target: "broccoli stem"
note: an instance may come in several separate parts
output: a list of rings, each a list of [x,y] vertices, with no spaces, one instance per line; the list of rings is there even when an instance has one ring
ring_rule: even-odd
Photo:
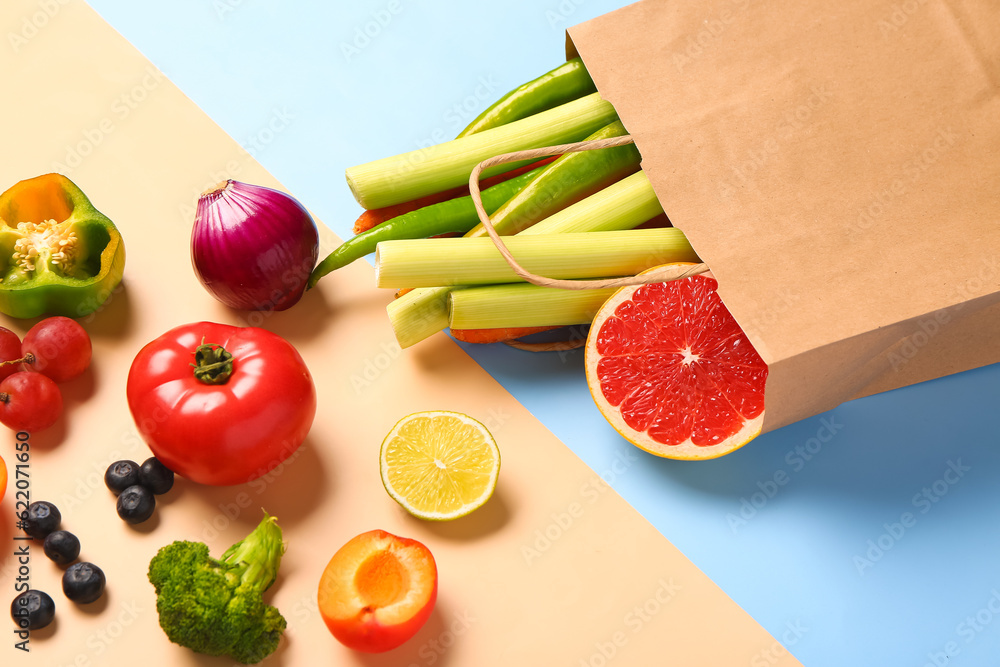
[[[242,540],[231,546],[222,556],[221,562],[227,565],[244,568],[240,576],[241,582],[250,584],[262,592],[266,591],[275,581],[285,547],[282,538],[282,532],[277,523],[277,519],[264,512],[265,517],[255,530]]]

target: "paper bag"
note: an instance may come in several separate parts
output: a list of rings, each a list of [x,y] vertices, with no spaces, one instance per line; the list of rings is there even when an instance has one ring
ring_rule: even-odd
[[[720,295],[768,365],[765,432],[831,408],[844,401],[1000,361],[1000,4],[987,0],[902,0],[898,2],[791,0],[644,0],[569,29],[567,51],[582,57],[603,97],[613,103],[640,150],[643,166],[667,214],[718,278]]]

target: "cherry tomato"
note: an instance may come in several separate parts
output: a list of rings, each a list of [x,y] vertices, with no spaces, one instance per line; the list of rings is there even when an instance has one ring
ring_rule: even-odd
[[[0,362],[15,361],[21,358],[21,343],[16,333],[4,327],[0,327]],[[5,378],[14,373],[20,370],[20,363],[10,363],[8,364],[0,365],[0,379]]]
[[[303,443],[316,412],[316,395],[312,378],[300,355],[288,341],[264,329],[202,322],[176,327],[143,347],[134,359],[127,380],[127,402],[140,433],[158,459],[171,470],[192,481],[214,485],[234,485],[257,479],[281,463]]]
[[[63,403],[60,391],[54,381],[48,377],[39,373],[22,371],[13,374],[0,381],[0,423],[15,431],[37,432],[52,426],[58,419],[62,412]]]
[[[58,383],[66,382],[80,376],[90,365],[92,354],[92,345],[89,335],[79,323],[67,317],[57,316],[41,320],[27,332],[21,345],[21,355],[31,354],[35,358],[29,363],[25,361],[23,369],[42,373]]]

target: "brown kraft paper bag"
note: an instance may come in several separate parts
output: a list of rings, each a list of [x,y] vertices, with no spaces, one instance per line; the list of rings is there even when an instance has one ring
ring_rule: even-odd
[[[582,56],[602,96],[614,105],[642,155],[642,164],[669,218],[683,231],[719,281],[719,294],[769,367],[764,432],[819,413],[848,400],[1000,361],[1000,4],[992,0],[844,0],[836,3],[814,0],[644,0],[569,29],[567,53]]]

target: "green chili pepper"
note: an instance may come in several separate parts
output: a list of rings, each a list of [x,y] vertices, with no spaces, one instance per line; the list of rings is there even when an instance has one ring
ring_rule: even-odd
[[[634,144],[566,154],[547,166],[541,174],[490,215],[491,221],[500,235],[507,235],[518,233],[552,214],[597,192],[629,175],[639,171],[641,157]],[[586,140],[596,140],[626,135],[626,131],[621,121],[615,121],[589,136]],[[465,236],[473,237],[486,235],[485,228],[479,223]]]
[[[0,196],[0,312],[19,318],[32,318],[43,314],[81,317],[94,311],[107,299],[122,279],[125,262],[125,248],[120,234],[111,220],[95,209],[84,193],[70,179],[58,174],[48,174],[17,183]]]
[[[478,223],[478,217],[470,195],[448,200],[397,216],[347,240],[338,247],[315,268],[309,278],[308,287],[312,287],[325,275],[375,251],[377,245],[380,241],[425,238],[447,233],[466,233]],[[517,193],[549,166],[545,165],[481,191],[483,204],[488,214],[493,212]]]
[[[507,93],[470,123],[458,136],[459,138],[518,120],[555,107],[595,92],[596,87],[580,58],[570,60],[551,71]]]

